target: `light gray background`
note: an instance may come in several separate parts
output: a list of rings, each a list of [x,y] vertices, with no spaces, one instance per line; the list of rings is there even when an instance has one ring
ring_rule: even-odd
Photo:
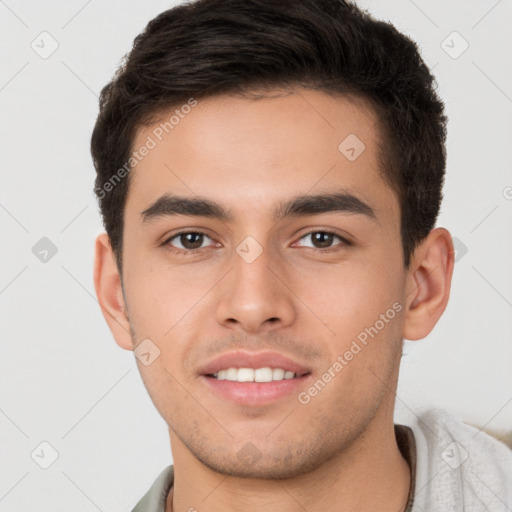
[[[131,352],[123,351],[113,342],[94,296],[92,274],[94,237],[102,230],[93,191],[94,172],[89,153],[90,134],[97,112],[97,96],[131,46],[132,41],[150,19],[174,3],[158,0],[150,2],[82,0],[64,1],[0,0],[0,146],[0,328],[1,332],[0,393],[1,462],[0,467],[0,512],[27,510],[91,512],[98,510],[130,511],[161,470],[171,462],[167,429],[144,390]],[[510,59],[512,8],[511,0],[450,1],[362,0],[358,3],[417,40],[425,60],[434,70],[449,118],[448,163],[445,198],[439,222],[468,248],[456,264],[451,300],[446,312],[431,336],[420,342],[407,342],[397,401],[397,419],[417,414],[422,408],[437,405],[451,411],[461,419],[494,428],[510,428],[512,424],[512,153],[512,68]],[[31,249],[43,237],[48,237],[59,251],[45,263],[36,258]],[[33,41],[40,46],[43,30],[59,43],[56,51],[45,60],[30,47]],[[44,440],[58,452],[58,458],[47,470],[40,467],[52,455]],[[469,48],[455,59],[464,42],[454,31],[467,41]],[[51,39],[45,39],[44,48],[51,49]]]

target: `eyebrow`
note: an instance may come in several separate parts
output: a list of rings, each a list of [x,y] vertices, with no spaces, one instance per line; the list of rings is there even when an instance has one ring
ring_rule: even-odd
[[[337,191],[337,192],[309,195],[298,195],[289,200],[280,203],[272,210],[273,218],[277,221],[285,218],[315,215],[334,212],[363,215],[376,221],[375,211],[372,207],[356,196],[346,191]],[[181,215],[216,219],[226,222],[230,222],[234,220],[232,213],[216,202],[200,196],[192,197],[180,196],[169,194],[164,194],[140,214],[144,223],[162,217]]]

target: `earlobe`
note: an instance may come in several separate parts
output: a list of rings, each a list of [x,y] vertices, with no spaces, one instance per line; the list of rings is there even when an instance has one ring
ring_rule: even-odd
[[[121,347],[127,350],[133,350],[133,344],[130,332],[130,327],[124,301],[121,279],[114,254],[107,233],[102,233],[97,237],[95,245],[94,284],[97,297],[103,314],[117,344]]]
[[[454,264],[454,254],[453,243],[449,232],[443,228],[435,228],[415,250],[411,262],[408,280],[406,303],[406,311],[404,320],[403,335],[404,339],[415,340],[422,339],[430,333],[445,310],[449,297]]]

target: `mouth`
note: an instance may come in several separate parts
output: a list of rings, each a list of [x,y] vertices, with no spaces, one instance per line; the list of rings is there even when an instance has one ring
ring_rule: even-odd
[[[230,402],[240,406],[269,406],[273,404],[278,404],[286,398],[295,397],[304,389],[311,378],[311,372],[297,373],[278,368],[265,367],[256,369],[231,367],[211,374],[202,375],[203,382],[216,399],[220,399],[224,402]]]
[[[241,368],[232,367],[223,369],[211,374],[207,374],[206,376],[220,381],[225,380],[235,382],[253,382],[257,383],[276,382],[284,380],[296,379],[307,375],[311,372],[304,372],[298,373],[282,368],[263,367],[259,368]]]
[[[302,364],[283,354],[269,351],[253,352],[242,350],[237,350],[232,352],[224,353],[212,360],[201,368],[198,373],[202,381],[216,399],[227,400],[233,403],[246,406],[251,405],[257,406],[268,405],[300,391],[308,379],[312,378],[312,370]]]

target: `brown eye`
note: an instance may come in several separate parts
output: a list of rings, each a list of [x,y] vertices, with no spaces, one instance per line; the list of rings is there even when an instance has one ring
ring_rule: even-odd
[[[330,233],[324,232],[316,232],[311,235],[312,243],[318,248],[323,248],[330,247],[334,239],[334,235]]]
[[[305,247],[310,247],[316,249],[327,249],[337,246],[335,245],[344,246],[351,244],[345,239],[334,233],[327,231],[314,231],[303,236],[300,240],[310,240],[310,244],[306,244],[302,243],[298,245]],[[342,243],[332,244],[336,239]]]
[[[195,250],[201,248],[206,238],[211,240],[212,239],[203,233],[199,232],[183,232],[175,235],[167,240],[166,244],[170,245],[172,247],[183,250]]]

